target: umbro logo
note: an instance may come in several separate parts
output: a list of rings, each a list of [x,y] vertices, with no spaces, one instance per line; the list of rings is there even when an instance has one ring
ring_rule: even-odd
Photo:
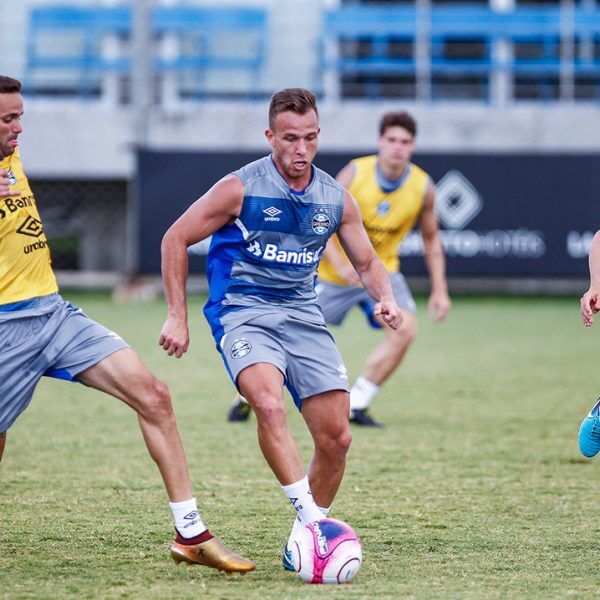
[[[266,214],[269,216],[272,217],[279,215],[282,211],[273,206],[272,206],[262,211]]]
[[[271,206],[261,211],[266,215],[268,215],[263,219],[266,221],[277,222],[281,220],[278,216],[283,212],[281,210],[273,206]]]
[[[345,367],[346,366],[342,364],[338,366],[336,370],[338,371],[340,379],[348,379],[347,372],[347,368]]]
[[[17,234],[18,233],[25,235],[36,238],[43,234],[43,229],[41,221],[29,215],[26,219],[17,230]]]
[[[182,517],[187,520],[192,520],[197,518],[199,513],[197,511],[193,511]]]

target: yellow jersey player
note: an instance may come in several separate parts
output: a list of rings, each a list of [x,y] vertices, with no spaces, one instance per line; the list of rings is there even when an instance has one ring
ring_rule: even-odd
[[[451,307],[445,274],[445,259],[434,208],[435,190],[433,182],[426,172],[411,162],[415,146],[416,122],[407,112],[385,114],[380,122],[378,148],[378,154],[354,159],[340,171],[336,179],[350,191],[357,201],[366,231],[377,254],[390,274],[396,300],[403,312],[403,325],[397,330],[385,329],[385,337],[368,357],[361,373],[352,387],[350,420],[360,426],[382,426],[368,413],[368,408],[382,385],[400,364],[417,332],[416,306],[410,290],[400,270],[398,246],[417,222],[422,234],[425,259],[431,282],[428,312],[438,323],[445,319]],[[380,319],[373,316],[373,302],[360,284],[358,277],[335,237],[328,244],[319,269],[317,290],[320,304],[327,324],[340,324],[349,310],[356,305],[362,307],[372,327],[381,327]]]
[[[168,387],[152,375],[132,349],[118,335],[92,320],[84,312],[61,299],[51,265],[50,253],[35,199],[21,165],[17,140],[22,131],[23,102],[20,81],[0,75],[0,460],[5,447],[8,429],[29,404],[36,386],[43,375],[82,383],[110,394],[132,407],[136,412],[149,453],[157,464],[167,490],[176,530],[176,538],[171,547],[171,555],[175,561],[202,564],[229,572],[254,570],[254,564],[231,551],[209,532],[198,513],[197,503],[192,493],[185,456],[178,432]]]

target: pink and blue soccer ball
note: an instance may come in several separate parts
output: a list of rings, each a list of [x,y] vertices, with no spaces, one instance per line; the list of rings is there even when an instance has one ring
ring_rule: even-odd
[[[309,583],[341,584],[349,581],[357,574],[362,562],[362,549],[360,541],[353,529],[346,523],[335,519],[325,518],[307,525],[292,543],[292,562],[300,578]]]

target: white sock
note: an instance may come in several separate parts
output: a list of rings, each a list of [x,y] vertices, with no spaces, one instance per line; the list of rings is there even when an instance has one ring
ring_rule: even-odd
[[[309,523],[322,518],[322,514],[319,510],[312,496],[309,485],[307,476],[294,483],[287,485],[281,487],[295,509],[298,517],[303,526]]]
[[[297,516],[294,520],[294,522],[291,533],[289,537],[288,544],[288,549],[295,538],[305,526],[301,522]],[[330,511],[330,507],[326,508],[321,507],[317,506],[318,510],[322,513],[320,518],[327,517]]]
[[[296,515],[293,525],[289,538],[288,543],[288,549],[293,541],[303,529],[305,526],[299,519]]]
[[[180,535],[185,538],[192,538],[202,533],[207,529],[202,520],[198,511],[196,498],[192,497],[191,499],[179,502],[168,502],[173,514],[175,526]]]
[[[356,380],[350,392],[350,404],[351,410],[360,409],[360,410],[365,409],[370,405],[372,400],[377,394],[380,388],[376,384],[361,376],[359,376]]]

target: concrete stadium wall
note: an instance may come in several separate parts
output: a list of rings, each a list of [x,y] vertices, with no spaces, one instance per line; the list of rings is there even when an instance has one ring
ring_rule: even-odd
[[[417,117],[420,128],[418,147],[423,152],[596,152],[600,150],[600,122],[600,107],[593,104],[565,104],[521,103],[502,108],[476,103],[462,102],[426,105],[402,102],[347,101],[336,103],[325,101],[320,105],[322,126],[321,147],[324,151],[363,152],[374,148],[378,118],[387,110],[409,109]],[[21,149],[28,173],[33,177],[76,178],[131,178],[135,172],[136,118],[131,107],[113,104],[101,100],[81,100],[33,98],[27,100]],[[240,151],[267,149],[263,133],[266,126],[267,100],[254,102],[226,101],[183,102],[170,108],[155,107],[148,118],[147,131],[148,148],[160,149]],[[321,9],[339,4],[337,0],[221,0],[218,5],[264,6],[270,10],[272,24],[266,84],[273,90],[289,86],[312,87]],[[2,73],[24,77],[28,10],[45,3],[39,0],[22,0],[10,3],[10,25],[5,32]],[[69,5],[114,5],[118,0],[68,0]],[[193,4],[215,6],[215,0],[193,0]],[[156,0],[157,4],[172,5],[173,0]]]
[[[378,118],[387,110],[407,109],[415,115],[419,123],[418,148],[424,152],[470,152],[571,153],[600,151],[600,136],[594,133],[600,131],[600,108],[595,106],[576,107],[528,105],[499,109],[473,104],[423,106],[400,103],[357,103],[329,104],[325,101],[321,106],[321,149],[325,151],[364,152],[375,148]],[[128,108],[61,100],[54,102],[32,99],[27,102],[20,150],[28,173],[36,177],[52,177],[131,178],[135,170],[135,144],[132,113]],[[148,133],[149,149],[242,151],[249,150],[264,151],[268,149],[264,134],[267,123],[267,101],[261,102],[209,102],[183,107],[174,113],[157,109],[150,115]]]

